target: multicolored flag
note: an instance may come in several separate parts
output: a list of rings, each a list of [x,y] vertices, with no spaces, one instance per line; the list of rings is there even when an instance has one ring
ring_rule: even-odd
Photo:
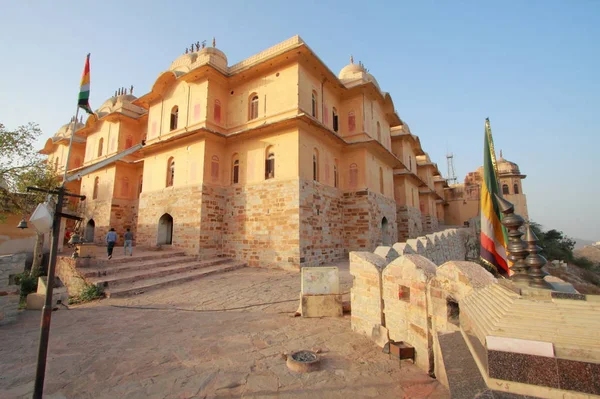
[[[78,98],[78,106],[84,110],[89,114],[93,114],[94,113],[91,108],[89,104],[90,84],[90,68],[89,64],[90,54],[87,54],[86,61],[81,81],[79,97]]]
[[[496,195],[501,196],[498,183],[497,174],[496,160],[489,118],[486,118],[485,125],[484,154],[484,160],[481,193],[481,213],[480,256],[482,261],[487,264],[496,268],[499,273],[508,276],[512,274],[509,267],[506,248],[507,242],[506,232],[501,223],[502,215],[499,208]]]

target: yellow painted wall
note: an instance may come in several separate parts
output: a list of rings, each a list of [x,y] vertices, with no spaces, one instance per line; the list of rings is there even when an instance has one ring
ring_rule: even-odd
[[[298,65],[294,64],[272,69],[259,76],[244,79],[239,83],[230,85],[229,90],[223,97],[228,103],[226,118],[226,127],[233,132],[257,126],[264,123],[269,123],[280,118],[288,116],[290,112],[295,114],[298,108]],[[249,120],[249,104],[252,94],[256,94],[259,98],[258,115],[257,119]]]
[[[398,205],[404,205],[408,206],[419,209],[419,196],[418,187],[411,178],[400,176],[395,176],[394,180],[395,200]]]
[[[86,147],[84,164],[88,165],[104,159],[108,156],[117,152],[117,146],[119,135],[120,124],[118,122],[100,121],[95,125],[94,130],[87,135]],[[102,139],[102,149],[101,156],[98,156],[98,151],[101,139]]]
[[[377,158],[377,156],[371,153],[367,153],[366,161],[367,175],[367,186],[371,191],[379,193],[392,199],[394,198],[393,187],[393,169]],[[381,167],[383,178],[383,192],[381,191],[380,176],[380,169]]]
[[[313,155],[316,149],[318,156],[318,182],[334,187],[334,166],[337,161],[338,169],[338,188],[343,188],[341,176],[341,171],[345,163],[341,161],[343,157],[339,148],[324,141],[319,139],[317,135],[311,134],[307,130],[303,130],[300,139],[300,149],[299,153],[300,161],[300,178],[306,180],[313,180]]]
[[[448,205],[445,209],[445,224],[449,225],[453,225],[462,226],[464,222],[470,220],[470,219],[479,215],[480,200],[464,200],[448,201]]]
[[[99,184],[98,195],[96,200],[101,201],[105,201],[110,200],[113,196],[116,171],[115,165],[113,164],[95,172],[93,172],[81,178],[81,194],[86,196],[86,199],[93,200],[93,193],[94,181],[97,176],[99,179]]]
[[[142,168],[143,164],[133,165],[121,163],[117,163],[116,166],[115,178],[113,190],[114,198],[131,200],[139,198],[139,187],[142,176]]]
[[[155,153],[147,155],[144,160],[143,181],[143,192],[149,192],[162,190],[166,188],[168,161],[171,156],[175,161],[175,174],[173,187],[181,187],[202,184],[204,173],[203,169],[205,148],[205,143],[203,139],[196,142],[192,143],[187,143],[163,149]]]

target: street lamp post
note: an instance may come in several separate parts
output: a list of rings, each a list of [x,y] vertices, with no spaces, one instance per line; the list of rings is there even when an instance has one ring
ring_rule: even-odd
[[[62,213],[63,202],[66,196],[79,198],[85,201],[85,196],[68,193],[65,188],[62,186],[54,190],[46,190],[33,187],[27,187],[27,191],[35,191],[58,195],[53,218],[52,231],[52,239],[49,262],[47,280],[47,287],[45,301],[42,312],[40,331],[40,340],[39,345],[33,399],[42,399],[45,374],[51,318],[52,314],[52,299],[53,293],[55,272],[60,232],[61,217],[78,220],[82,219],[75,216]]]

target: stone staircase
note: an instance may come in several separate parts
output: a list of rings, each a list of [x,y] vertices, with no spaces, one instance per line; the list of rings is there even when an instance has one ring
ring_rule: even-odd
[[[156,289],[186,282],[214,274],[221,273],[245,267],[247,263],[227,258],[217,258],[205,260],[198,260],[193,256],[186,256],[183,252],[169,251],[169,252],[144,255],[96,262],[93,266],[78,269],[88,283],[102,286],[107,297],[120,297],[139,294]]]

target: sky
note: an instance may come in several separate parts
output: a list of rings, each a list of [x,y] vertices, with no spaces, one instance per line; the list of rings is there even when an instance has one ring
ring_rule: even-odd
[[[490,118],[496,150],[502,149],[505,158],[516,163],[527,177],[523,183],[531,219],[549,229],[554,228],[576,238],[600,241],[599,174],[600,129],[597,120],[600,115],[600,0],[416,1],[312,1],[172,1],[166,2],[107,0],[100,2],[62,1],[0,0],[0,122],[9,128],[36,121],[45,135],[38,143],[39,147],[74,115],[85,54],[91,53],[91,105],[95,110],[120,87],[134,86],[134,95],[146,94],[159,74],[193,42],[216,39],[217,47],[225,52],[231,65],[297,34],[307,43],[335,74],[348,63],[350,55],[364,63],[383,89],[391,94],[398,114],[410,127],[443,174],[447,174],[446,153],[452,152],[459,181],[482,164],[485,117]]]

